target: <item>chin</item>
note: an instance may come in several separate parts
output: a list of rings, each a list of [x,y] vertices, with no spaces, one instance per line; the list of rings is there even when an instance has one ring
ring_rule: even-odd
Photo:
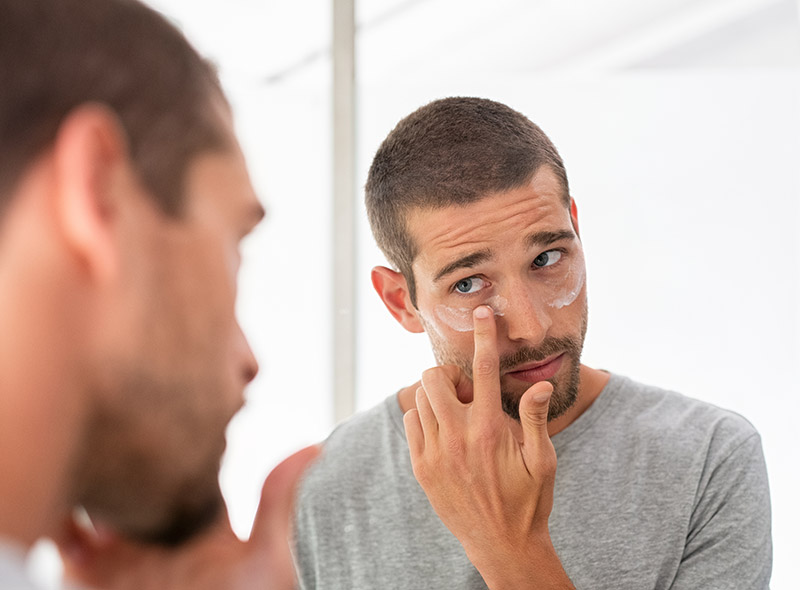
[[[207,464],[206,469],[171,486],[169,493],[162,490],[161,497],[142,498],[138,505],[139,511],[146,511],[149,506],[161,516],[156,520],[141,513],[140,525],[122,529],[123,534],[137,541],[149,544],[172,547],[188,542],[208,529],[224,514],[224,502],[218,480],[219,460]]]
[[[191,492],[171,508],[168,519],[157,528],[149,531],[142,531],[135,536],[138,540],[146,543],[169,547],[175,547],[190,541],[210,528],[220,517],[224,512],[224,502],[218,487],[215,494],[206,494],[204,498],[193,497]]]
[[[194,458],[185,447],[178,453],[176,448],[159,459],[149,456],[146,462],[140,455],[138,468],[134,470],[123,466],[133,464],[129,459],[95,487],[97,492],[85,505],[88,512],[131,540],[152,545],[171,547],[180,545],[203,533],[224,515],[224,502],[219,483],[219,470],[224,436],[205,449],[205,457],[199,461],[194,448]]]
[[[551,397],[549,408],[548,421],[551,421],[565,414],[577,401],[580,385],[580,364],[578,359],[570,363],[565,375],[560,375],[548,380],[553,386],[553,393]],[[501,394],[502,405],[504,412],[516,421],[520,421],[519,407],[521,399],[527,388],[519,393],[503,390]]]

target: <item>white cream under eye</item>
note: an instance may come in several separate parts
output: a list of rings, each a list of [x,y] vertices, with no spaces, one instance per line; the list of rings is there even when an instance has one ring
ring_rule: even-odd
[[[493,309],[495,316],[503,316],[508,305],[508,301],[503,296],[495,295],[477,305],[466,307],[457,307],[440,304],[433,309],[437,320],[453,330],[460,332],[467,332],[473,330],[473,321],[472,314],[475,308],[479,305],[487,305]]]
[[[576,264],[570,267],[563,286],[558,293],[555,293],[553,299],[547,304],[551,307],[558,309],[571,305],[577,298],[583,288],[585,281],[585,267],[581,260],[581,264]]]
[[[517,300],[516,305],[529,306],[540,316],[548,307],[558,310],[573,304],[584,288],[586,276],[582,248],[571,249],[567,257],[562,249],[549,250],[536,257],[531,265],[534,271],[547,268],[561,262],[559,266],[551,272],[534,272],[527,275],[531,281],[527,301]],[[448,329],[457,332],[471,332],[473,328],[473,310],[479,305],[489,305],[493,310],[495,316],[505,316],[512,304],[503,295],[496,294],[487,298],[479,296],[472,298],[464,297],[461,301],[471,303],[467,305],[436,305],[431,314],[419,313],[427,326],[444,338]],[[451,300],[459,301],[458,297],[479,293],[490,283],[479,277],[469,277],[456,282],[451,288]],[[492,290],[503,288],[492,284]]]

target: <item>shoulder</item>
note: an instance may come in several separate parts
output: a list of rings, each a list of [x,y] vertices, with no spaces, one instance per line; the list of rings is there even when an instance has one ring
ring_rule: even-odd
[[[399,453],[407,453],[404,435],[390,404],[397,402],[394,395],[378,405],[353,416],[336,427],[325,442],[320,458],[313,464],[304,477],[299,490],[298,501],[300,506],[314,503],[315,498],[321,496],[331,497],[341,494],[351,495],[357,492],[357,487],[362,487],[388,469],[394,457]]]
[[[730,452],[749,439],[758,439],[758,433],[751,423],[739,414],[704,401],[692,398],[677,392],[639,383],[631,379],[615,376],[611,383],[616,387],[612,409],[617,419],[627,423],[630,435],[638,439],[645,437],[664,442],[678,448],[695,449],[699,446],[706,447],[710,452],[721,453]]]
[[[565,465],[569,462],[591,465],[599,461],[611,465],[631,464],[644,468],[658,479],[661,475],[681,473],[687,477],[699,478],[704,473],[709,473],[719,464],[730,459],[746,462],[759,459],[762,454],[760,437],[751,423],[737,413],[668,389],[644,384],[615,374],[592,406],[569,427],[554,437],[557,452]]]

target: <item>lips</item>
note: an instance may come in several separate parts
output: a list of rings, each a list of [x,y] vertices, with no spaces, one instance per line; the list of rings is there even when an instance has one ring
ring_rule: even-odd
[[[552,378],[560,369],[565,357],[565,353],[561,353],[547,358],[543,361],[523,364],[513,371],[509,371],[504,375],[524,382],[535,383]]]

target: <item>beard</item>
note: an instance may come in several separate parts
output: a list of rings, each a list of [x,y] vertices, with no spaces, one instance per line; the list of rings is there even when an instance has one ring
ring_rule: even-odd
[[[220,419],[213,426],[194,408],[197,389],[188,383],[166,383],[136,370],[120,380],[112,395],[107,387],[94,398],[105,400],[95,408],[73,475],[76,503],[83,506],[89,515],[130,540],[170,547],[184,543],[205,530],[224,513],[224,502],[218,480],[221,458],[225,448],[225,423]]]
[[[571,408],[577,400],[580,384],[580,359],[582,348],[583,338],[563,337],[561,338],[546,338],[538,348],[523,347],[511,354],[500,359],[500,371],[502,376],[504,371],[524,363],[542,361],[554,354],[564,353],[564,360],[562,365],[566,370],[564,377],[556,376],[548,380],[553,385],[553,393],[549,404],[548,422],[561,416]],[[513,391],[502,388],[501,393],[502,408],[513,420],[520,421],[519,406],[524,391]]]
[[[565,373],[547,380],[553,385],[553,391],[549,404],[548,421],[558,418],[567,412],[576,402],[580,387],[580,360],[588,324],[588,305],[584,303],[581,318],[581,325],[577,334],[560,337],[546,337],[538,347],[523,346],[511,353],[500,357],[499,364],[501,379],[501,399],[503,411],[516,421],[520,421],[519,407],[521,398],[530,386],[517,390],[502,386],[502,375],[515,367],[525,363],[542,361],[555,354],[564,353],[564,359],[561,372]],[[472,358],[460,354],[452,349],[448,341],[435,329],[431,329],[423,319],[423,324],[429,336],[437,363],[441,365],[448,364],[458,366],[472,381]]]

